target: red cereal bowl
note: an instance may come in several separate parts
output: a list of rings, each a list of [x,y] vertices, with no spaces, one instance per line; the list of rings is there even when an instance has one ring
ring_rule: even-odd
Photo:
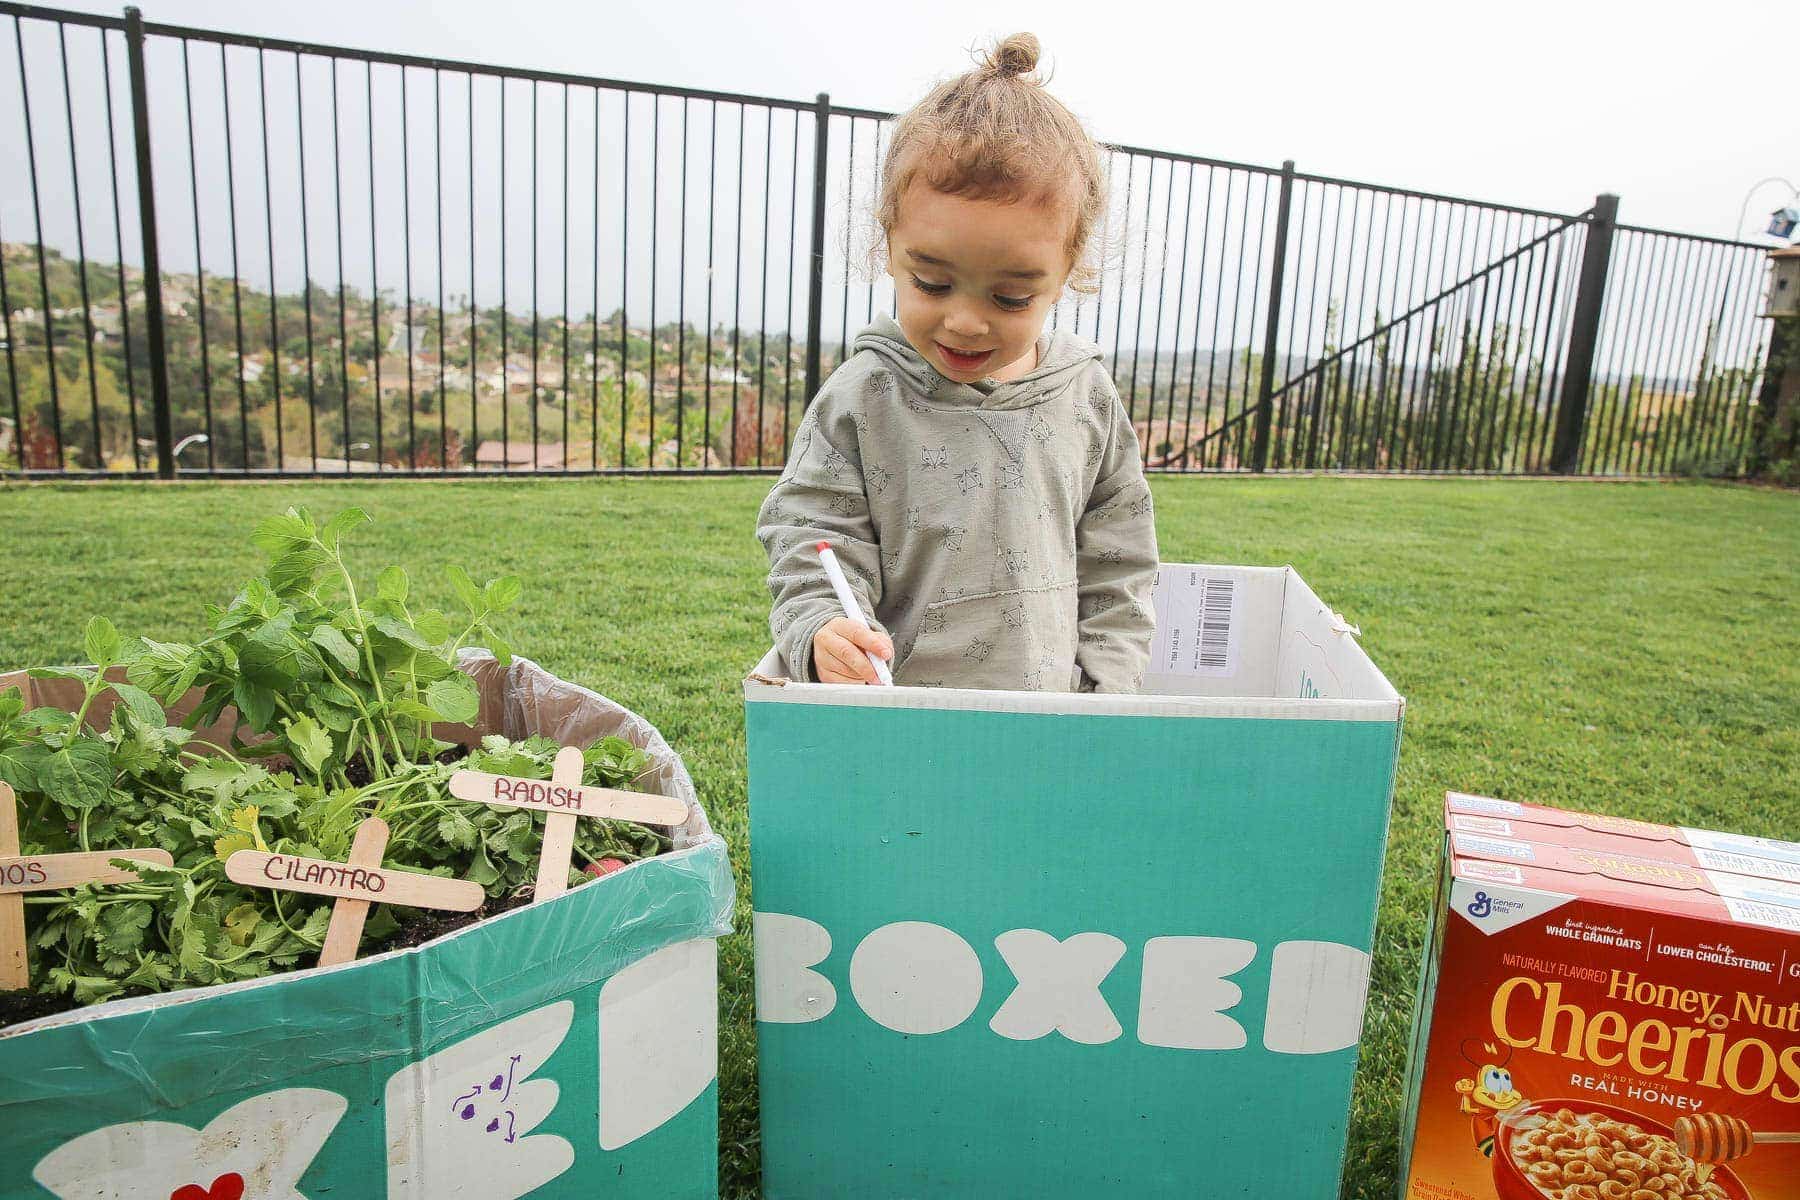
[[[1513,1139],[1526,1130],[1525,1124],[1531,1117],[1549,1115],[1566,1108],[1578,1114],[1595,1113],[1618,1122],[1635,1126],[1644,1132],[1673,1140],[1672,1127],[1638,1113],[1585,1098],[1555,1098],[1531,1103],[1507,1113],[1501,1118],[1492,1160],[1495,1189],[1498,1200],[1548,1200],[1550,1193],[1534,1183],[1513,1157]],[[1718,1165],[1710,1178],[1730,1200],[1755,1200],[1729,1166]]]

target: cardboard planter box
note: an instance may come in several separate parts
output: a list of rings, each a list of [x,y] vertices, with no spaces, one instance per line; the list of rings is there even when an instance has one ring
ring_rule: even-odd
[[[1073,1196],[1323,1197],[1337,1192],[1403,705],[1344,625],[1290,569],[1164,565],[1158,577],[1153,668],[1143,696],[1112,696],[798,684],[772,655],[746,683],[764,1184],[766,1197]]]
[[[495,1200],[519,1197],[711,1197],[716,1195],[716,937],[729,929],[734,889],[722,840],[711,831],[682,762],[648,721],[521,658],[504,667],[482,652],[461,663],[482,691],[481,715],[475,728],[438,731],[469,742],[481,733],[537,734],[584,745],[608,733],[624,736],[653,755],[647,789],[687,801],[689,819],[674,830],[675,849],[546,901],[475,923],[423,946],[250,982],[109,1002],[0,1030],[0,1196],[106,1200],[314,1200],[318,1197]],[[23,680],[29,701],[56,702],[56,682]]]
[[[1793,1200],[1800,1197],[1800,1139],[1755,1140],[1800,1130],[1800,888],[1780,875],[1786,843],[1760,841],[1761,855],[1742,855],[1742,838],[1687,829],[1683,838],[1605,834],[1602,818],[1533,808],[1534,820],[1511,831],[1564,831],[1570,843],[1516,841],[1464,831],[1468,797],[1452,796],[1446,812],[1447,836],[1413,1039],[1400,1195],[1408,1200],[1578,1200],[1586,1196],[1685,1200]],[[1772,866],[1768,875],[1735,874],[1692,864],[1693,852],[1720,844],[1740,869],[1750,860]]]

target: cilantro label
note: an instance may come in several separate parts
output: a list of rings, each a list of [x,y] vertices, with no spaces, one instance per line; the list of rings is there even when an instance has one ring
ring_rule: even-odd
[[[237,850],[226,862],[226,875],[239,884],[346,899],[381,902],[452,911],[472,911],[480,907],[485,895],[479,884],[407,871],[255,850]]]

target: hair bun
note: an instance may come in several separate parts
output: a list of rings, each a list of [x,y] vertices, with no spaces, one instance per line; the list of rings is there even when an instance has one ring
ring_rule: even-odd
[[[986,68],[998,77],[1009,78],[1023,76],[1035,70],[1040,56],[1040,43],[1035,36],[1027,32],[1021,32],[1008,37],[999,43],[986,58]]]

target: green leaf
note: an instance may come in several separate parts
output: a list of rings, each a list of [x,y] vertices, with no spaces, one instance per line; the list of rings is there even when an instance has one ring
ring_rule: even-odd
[[[182,790],[191,793],[211,793],[217,802],[224,803],[243,795],[268,778],[268,772],[261,766],[217,758],[209,758],[196,763],[184,773],[181,784]]]
[[[91,809],[105,802],[110,794],[113,772],[106,744],[94,738],[76,737],[47,757],[37,770],[38,780],[41,789],[66,807],[78,809]]]
[[[109,953],[124,955],[143,947],[145,932],[153,918],[154,910],[148,902],[134,901],[129,903],[108,905],[100,922],[100,946]]]
[[[35,679],[68,680],[85,683],[94,677],[95,671],[74,668],[44,667],[35,667],[28,670],[28,676]]]
[[[377,577],[376,586],[376,598],[403,603],[406,599],[409,592],[409,577],[404,569],[396,565],[390,565],[382,570]]]
[[[420,635],[428,642],[435,646],[441,645],[451,639],[451,629],[448,619],[439,611],[432,609],[419,613],[415,619],[415,626]]]
[[[84,650],[90,663],[102,670],[118,661],[121,648],[121,639],[116,629],[108,619],[102,616],[95,616],[88,622],[84,634]]]
[[[328,732],[310,715],[303,714],[296,719],[290,720],[285,725],[287,742],[295,757],[315,775],[322,775],[333,752],[332,740]]]
[[[354,710],[331,704],[314,696],[311,706],[313,714],[325,728],[337,733],[348,733],[356,723],[357,715]]]
[[[495,866],[488,854],[485,844],[477,847],[468,867],[464,873],[464,877],[479,884],[485,888],[489,887],[502,878],[502,871]]]
[[[286,595],[303,590],[310,585],[317,571],[331,561],[330,555],[315,545],[302,545],[274,557],[266,572],[271,587],[279,594]]]
[[[350,507],[339,512],[328,520],[320,532],[319,539],[328,549],[336,551],[340,537],[356,527],[370,520],[366,512],[358,507]]]
[[[313,539],[315,531],[313,523],[303,510],[290,508],[283,514],[266,518],[256,526],[252,534],[252,542],[271,556],[278,556],[310,543]]]
[[[39,743],[28,743],[23,745],[0,747],[0,781],[4,781],[20,793],[44,790],[39,781],[39,770],[49,756],[51,750]]]
[[[478,836],[475,826],[466,814],[452,810],[444,813],[439,819],[437,830],[439,838],[448,846],[463,850],[471,850],[475,847]]]
[[[20,723],[24,728],[45,731],[63,730],[74,726],[74,714],[57,708],[41,707],[26,712],[20,719]]]
[[[258,628],[244,640],[240,654],[240,666],[244,677],[278,690],[295,683],[301,676],[305,643],[300,640],[293,628],[292,613],[282,613]]]
[[[435,653],[416,655],[410,663],[410,673],[415,686],[422,686],[443,678],[457,672],[450,662],[437,656]]]
[[[300,937],[314,947],[322,946],[332,913],[332,904],[322,904],[312,912],[300,930]]]
[[[446,720],[460,724],[471,724],[479,714],[480,700],[478,691],[473,681],[467,676],[457,672],[431,684],[426,693],[426,700],[432,709],[441,714]]]
[[[484,607],[483,594],[462,567],[452,564],[446,568],[446,574],[456,595],[473,616],[480,615]]]
[[[429,724],[448,719],[431,707],[407,697],[400,697],[390,701],[387,707],[395,715]]]
[[[216,838],[213,843],[215,855],[220,862],[225,862],[235,853],[241,850],[249,850],[254,848],[254,841],[248,834],[235,833]]]
[[[347,672],[356,673],[360,665],[360,654],[355,645],[335,626],[327,624],[315,627],[311,632],[310,641],[328,654]]]
[[[501,666],[509,666],[512,660],[512,653],[509,644],[499,636],[490,632],[488,639],[488,647]]]
[[[167,717],[161,705],[146,691],[129,683],[116,682],[107,685],[116,693],[127,710],[140,725],[150,728],[161,728],[167,725]]]
[[[398,932],[400,926],[389,905],[381,905],[375,907],[367,919],[363,933],[364,940],[372,945],[376,944]]]
[[[496,612],[506,610],[519,600],[523,586],[520,577],[509,575],[492,580],[487,583],[484,590],[484,599],[487,607]]]
[[[47,974],[53,991],[71,993],[78,1005],[87,1005],[101,1003],[122,991],[120,983],[102,976],[79,974],[62,967],[55,967]]]
[[[275,693],[267,688],[259,686],[248,678],[240,677],[233,686],[232,700],[247,725],[256,732],[266,732],[272,725],[275,709]]]
[[[261,911],[255,903],[246,902],[232,909],[225,917],[224,928],[227,938],[236,946],[243,947],[250,943],[258,926],[263,920]]]
[[[402,643],[410,648],[428,651],[434,649],[433,645],[425,640],[419,633],[404,621],[396,617],[382,617],[373,622],[373,629],[391,639]]]
[[[165,956],[158,954],[145,955],[133,971],[119,981],[124,988],[141,988],[153,991],[161,990],[174,981],[174,974]]]

